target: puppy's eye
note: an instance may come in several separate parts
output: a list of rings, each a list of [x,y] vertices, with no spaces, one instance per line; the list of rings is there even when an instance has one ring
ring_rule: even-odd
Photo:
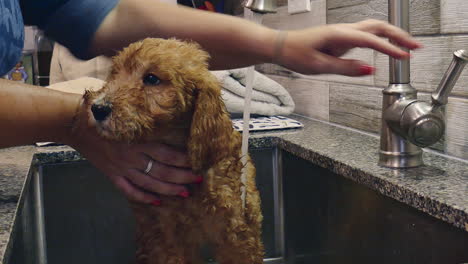
[[[155,75],[150,73],[150,74],[145,75],[143,79],[144,84],[147,85],[157,85],[162,81]]]

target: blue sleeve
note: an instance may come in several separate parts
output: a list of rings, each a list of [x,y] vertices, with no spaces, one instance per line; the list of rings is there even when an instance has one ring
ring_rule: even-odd
[[[24,29],[20,6],[18,1],[6,1],[0,0],[0,77],[12,69],[19,60],[20,60],[24,42]]]
[[[119,0],[21,0],[21,7],[24,18],[26,24],[36,25],[45,32],[48,37],[60,43],[66,47],[77,57],[81,59],[90,59],[88,51],[91,40],[100,25],[109,12],[116,6]]]

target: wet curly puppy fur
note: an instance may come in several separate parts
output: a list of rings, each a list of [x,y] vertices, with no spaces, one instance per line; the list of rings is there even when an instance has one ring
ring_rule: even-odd
[[[163,197],[163,203],[158,207],[136,203],[132,203],[137,222],[137,264],[195,264],[204,263],[199,253],[202,246],[209,245],[217,262],[221,264],[263,264],[264,249],[261,240],[261,227],[262,217],[259,194],[255,184],[255,168],[249,158],[248,165],[246,207],[242,210],[241,192],[241,135],[233,130],[231,121],[221,98],[220,86],[216,78],[209,72],[207,62],[210,56],[196,44],[175,40],[145,39],[126,48],[113,58],[113,68],[105,86],[97,92],[87,92],[83,98],[89,113],[93,110],[99,135],[111,140],[134,142],[145,142],[156,141],[186,150],[189,155],[193,171],[205,179],[202,183],[191,186],[191,196],[186,199],[179,197]]]

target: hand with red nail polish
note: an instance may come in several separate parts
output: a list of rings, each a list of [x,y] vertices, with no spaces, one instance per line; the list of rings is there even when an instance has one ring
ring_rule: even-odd
[[[367,65],[361,65],[359,69],[360,73],[363,75],[370,75],[374,73],[375,72],[375,68],[371,66]]]
[[[187,153],[159,143],[155,143],[136,144],[130,145],[126,143],[109,142],[95,135],[95,141],[92,147],[85,149],[82,147],[78,148],[81,152],[86,154],[89,161],[104,172],[109,178],[130,200],[158,206],[161,204],[160,195],[171,196],[179,196],[181,192],[186,190],[185,185],[203,182],[201,175],[196,175],[192,172]],[[107,155],[100,155],[100,152],[94,151],[95,146],[100,146],[102,150],[105,150]],[[84,133],[91,133],[89,132],[81,132],[80,139]],[[103,162],[110,160],[114,162]],[[148,168],[148,172],[144,171]]]
[[[190,195],[191,194],[187,191],[183,191],[179,193],[179,197],[180,196],[184,198],[188,198]]]
[[[375,72],[375,69],[367,63],[356,59],[340,58],[349,51],[355,48],[368,48],[385,54],[397,59],[407,59],[411,55],[402,48],[411,50],[423,47],[408,33],[384,21],[375,20],[371,19],[356,23],[346,24],[332,24],[292,31],[288,31],[285,39],[280,51],[275,54],[275,58],[279,58],[275,62],[291,70],[304,74],[335,74],[351,76],[358,76],[369,75]]]
[[[203,182],[203,177],[201,176],[197,176],[197,177],[194,182],[194,183],[199,184]]]
[[[160,206],[161,204],[161,200],[155,200],[150,203],[154,206]]]

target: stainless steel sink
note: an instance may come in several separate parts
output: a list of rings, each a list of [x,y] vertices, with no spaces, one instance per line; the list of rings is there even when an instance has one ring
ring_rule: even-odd
[[[134,222],[127,202],[101,174],[86,162],[75,162],[50,165],[43,165],[30,175],[32,180],[27,186],[27,190],[20,216],[15,224],[18,228],[15,233],[12,255],[9,263],[37,263],[42,264],[51,263],[131,263],[135,246],[133,239]]]
[[[283,184],[285,225],[286,259],[288,264],[333,263],[386,264],[431,264],[468,263],[468,233],[404,204],[380,194],[375,191],[283,151],[282,159],[284,179]]]
[[[266,250],[265,264],[336,263],[459,263],[468,262],[468,236],[465,232],[406,205],[386,197],[331,172],[276,148],[250,150],[257,167],[257,181],[262,197],[263,212],[265,216],[263,238]],[[23,193],[13,235],[13,249],[5,264],[64,264],[84,263],[89,264],[128,264],[133,262],[135,246],[133,239],[134,221],[126,201],[103,176],[87,162],[72,163],[44,164],[33,170]]]

